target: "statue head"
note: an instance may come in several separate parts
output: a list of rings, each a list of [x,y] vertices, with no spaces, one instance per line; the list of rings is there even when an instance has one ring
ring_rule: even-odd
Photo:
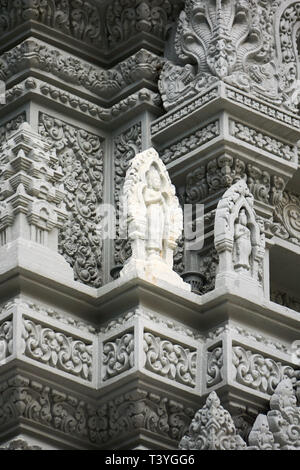
[[[240,211],[238,221],[241,225],[247,226],[248,220],[247,213],[246,215],[246,211],[243,207]]]
[[[160,175],[157,169],[152,165],[149,170],[147,174],[147,178],[148,186],[157,191],[160,190],[161,190],[161,186],[162,184]]]

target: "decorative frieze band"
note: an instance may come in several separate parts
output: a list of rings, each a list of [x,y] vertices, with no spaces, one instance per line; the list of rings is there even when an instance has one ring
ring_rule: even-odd
[[[147,89],[143,88],[138,92],[134,93],[110,107],[105,108],[97,105],[90,101],[81,98],[77,96],[45,82],[34,78],[28,78],[6,91],[5,98],[7,104],[12,103],[29,93],[33,92],[37,94],[45,97],[69,109],[77,112],[87,117],[95,119],[103,124],[114,121],[125,113],[145,103],[150,105],[157,109],[161,103],[161,99],[159,94]],[[0,103],[0,107],[7,106]]]
[[[165,164],[167,164],[179,158],[192,150],[197,149],[201,146],[215,138],[219,136],[220,132],[219,122],[218,120],[211,123],[192,134],[177,143],[166,149],[161,153],[161,157]]]
[[[193,101],[177,110],[169,113],[161,118],[160,118],[153,123],[151,127],[151,132],[153,137],[161,131],[164,130],[178,121],[192,113],[197,110],[202,106],[213,100],[219,96],[218,88],[216,87],[201,95],[196,97]]]
[[[194,412],[194,410],[164,396],[140,389],[121,394],[112,399],[106,400],[99,404],[92,400],[88,401],[77,396],[60,391],[36,381],[32,381],[23,376],[17,376],[0,383],[0,425],[8,425],[21,418],[26,418],[34,423],[41,424],[53,432],[60,431],[72,440],[77,439],[102,447],[106,442],[124,438],[130,432],[138,429],[145,430],[167,438],[177,440],[181,438],[187,429]]]
[[[72,86],[81,88],[81,94],[89,92],[93,95],[100,96],[106,104],[114,97],[128,86],[139,80],[146,79],[155,83],[158,78],[158,73],[162,65],[163,59],[144,49],[140,49],[137,53],[110,69],[104,69],[91,64],[75,56],[68,54],[41,41],[34,39],[29,39],[2,55],[0,61],[0,78],[7,81],[26,69],[31,70],[38,70],[52,75],[61,81],[62,89],[62,95],[66,95],[63,90],[63,82],[67,83]]]
[[[265,134],[260,132],[255,129],[236,121],[231,120],[229,124],[230,124],[230,131],[231,135],[258,148],[284,159],[290,161],[297,161],[298,158],[296,146],[292,146],[277,139]]]
[[[37,22],[61,32],[86,43],[102,48],[103,40],[103,34],[100,10],[90,1],[84,0],[80,2],[73,0],[52,3],[41,0],[30,1],[22,0],[16,5],[13,1],[2,3],[0,7],[0,14],[1,18],[0,25],[0,36],[6,33],[29,20]]]

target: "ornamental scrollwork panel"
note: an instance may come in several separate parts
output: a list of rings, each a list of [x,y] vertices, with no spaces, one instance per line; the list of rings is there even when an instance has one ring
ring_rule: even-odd
[[[219,383],[223,380],[223,348],[219,346],[210,351],[207,351],[207,371],[206,375],[207,379],[207,387],[211,387]]]
[[[134,366],[135,361],[134,352],[135,354],[134,345],[134,332],[128,332],[122,336],[113,340],[105,342],[103,346],[103,380],[105,381],[122,373],[129,370]]]
[[[273,235],[286,240],[297,245],[300,245],[300,197],[298,194],[294,194],[288,191],[284,191],[281,199],[277,203],[274,210],[273,219],[267,222],[267,226]]]
[[[71,374],[88,381],[92,381],[93,345],[67,335],[61,332],[34,322],[32,320],[23,318],[22,341],[22,345],[23,353],[28,357],[49,366]]]
[[[116,212],[118,216],[120,208],[120,194],[126,173],[131,161],[142,149],[141,131],[142,133],[141,123],[137,123],[125,131],[114,139],[114,156],[115,178],[114,185],[115,183],[114,194]],[[126,237],[125,239],[120,238],[120,233],[119,218],[117,217],[117,237],[115,241],[115,249],[114,260],[116,265],[123,265],[126,260],[131,256],[131,246]]]
[[[196,364],[197,352],[191,348],[185,347],[155,335],[149,332],[144,332],[144,367],[148,370],[154,373],[187,386],[192,387],[196,387]]]
[[[247,350],[240,346],[235,346],[232,348],[233,356],[233,366],[234,378],[238,383],[264,393],[269,394],[273,394],[278,384],[285,378],[292,378],[294,374],[293,368],[287,365],[283,365],[281,362],[277,362],[271,358],[265,357],[261,354]]]
[[[11,318],[10,320],[6,320],[0,324],[0,361],[10,356],[13,352],[13,321]]]
[[[79,129],[51,116],[40,113],[40,132],[48,141],[52,149],[56,150],[60,165],[64,174],[63,183],[67,195],[64,201],[69,217],[60,232],[59,241],[59,251],[73,268],[76,280],[95,287],[100,287],[102,283],[102,256],[101,217],[99,211],[99,207],[103,199],[103,151],[101,141],[99,137],[90,133],[83,129]]]

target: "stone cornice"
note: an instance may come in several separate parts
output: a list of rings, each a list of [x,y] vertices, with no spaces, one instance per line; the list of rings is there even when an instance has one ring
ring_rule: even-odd
[[[87,120],[98,126],[112,128],[112,124],[117,125],[118,121],[124,119],[124,115],[128,120],[128,114],[135,114],[138,109],[145,107],[151,109],[155,115],[161,114],[161,100],[159,94],[145,88],[143,88],[115,104],[110,107],[105,108],[85,99],[83,99],[46,82],[33,78],[27,78],[27,79],[9,89],[6,93],[6,104],[0,106],[0,114],[7,114],[9,109],[19,105],[35,97],[48,105],[52,102],[53,106],[62,108],[66,114],[70,113],[73,117],[75,113]]]
[[[144,84],[149,83],[150,88],[157,89],[158,75],[163,63],[163,59],[146,50],[142,49],[110,69],[105,69],[94,65],[36,39],[28,39],[1,56],[0,63],[0,78],[5,81],[8,89],[29,75],[45,80],[49,80],[67,92],[71,92],[80,97],[90,99],[96,103],[108,106],[113,103],[120,100]]]
[[[84,0],[79,4],[72,0],[67,0],[62,6],[58,5],[53,8],[53,4],[44,3],[40,0],[36,1],[31,5],[22,0],[16,11],[10,3],[0,8],[1,21],[0,26],[0,32],[1,42],[12,45],[30,35],[45,40],[49,43],[56,45],[63,44],[66,51],[73,52],[82,57],[91,59],[97,63],[108,66],[142,47],[157,53],[162,53],[164,49],[164,42],[170,27],[178,16],[184,4],[183,0],[148,0],[141,2],[137,0],[131,0],[125,4],[117,0]]]

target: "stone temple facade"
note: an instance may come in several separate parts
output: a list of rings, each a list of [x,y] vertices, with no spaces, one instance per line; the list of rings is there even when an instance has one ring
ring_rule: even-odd
[[[299,160],[300,120],[300,1],[285,0],[0,0],[0,269],[0,445],[2,449],[296,449],[300,448],[300,289],[300,179]],[[192,204],[193,226],[204,225],[202,243],[195,244],[182,230],[182,208]],[[129,236],[124,238],[120,210],[128,200]],[[167,242],[153,239],[155,219],[161,238],[167,230]],[[114,236],[107,236],[114,224]],[[199,204],[205,213],[198,216]]]

